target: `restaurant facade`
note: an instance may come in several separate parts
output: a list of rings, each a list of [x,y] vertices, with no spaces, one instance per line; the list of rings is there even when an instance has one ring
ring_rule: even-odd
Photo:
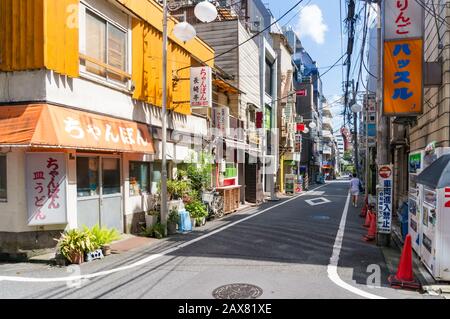
[[[0,53],[0,254],[15,258],[29,257],[55,245],[55,239],[63,230],[98,224],[125,233],[139,232],[146,212],[152,208],[161,176],[161,130],[162,8],[155,2],[88,0],[38,0],[18,5],[17,1],[1,0],[0,21],[0,41],[5,44]],[[169,163],[169,178],[175,173],[177,165],[188,159],[191,152],[204,147],[208,133],[208,117],[191,114],[189,81],[177,80],[189,78],[192,62],[213,59],[214,51],[199,38],[184,44],[171,36],[175,20],[170,19],[169,26],[168,66],[170,74],[168,84],[168,103],[169,113],[167,155]],[[19,18],[12,20],[13,12]]]

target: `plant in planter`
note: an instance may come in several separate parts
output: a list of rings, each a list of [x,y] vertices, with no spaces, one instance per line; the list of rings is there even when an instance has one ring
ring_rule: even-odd
[[[184,180],[178,181],[180,180],[170,180],[168,181],[167,182],[167,191],[169,200],[175,200],[182,199],[185,194],[189,192],[190,188],[189,182]]]
[[[110,245],[113,241],[120,239],[120,233],[115,229],[110,229],[103,227],[101,229],[99,225],[95,225],[92,229],[85,228],[85,232],[90,232],[91,236],[92,236],[92,240],[97,249],[101,249],[104,256],[107,256],[111,254],[111,250]]]
[[[75,264],[80,264],[84,262],[84,253],[96,250],[95,249],[95,244],[91,241],[92,237],[89,233],[81,231],[76,229],[72,229],[62,234],[60,239],[54,239],[58,242],[57,249],[62,256],[67,259],[70,263]]]
[[[143,230],[145,231],[141,234],[147,237],[151,237],[159,239],[161,239],[165,237],[165,225],[158,222],[151,227],[145,230]]]
[[[178,222],[179,215],[178,214],[178,210],[174,209],[172,209],[168,217],[168,222],[167,227],[168,231],[168,235],[172,235],[176,233],[177,226]]]
[[[160,215],[160,211],[155,209],[146,212],[145,216],[146,226],[147,228],[151,228],[152,226],[158,222],[158,219]]]
[[[204,225],[206,221],[206,217],[208,216],[208,212],[203,203],[202,203],[198,200],[196,200],[186,205],[186,209],[189,213],[191,217],[191,220],[194,219],[196,225],[201,226],[199,225]]]

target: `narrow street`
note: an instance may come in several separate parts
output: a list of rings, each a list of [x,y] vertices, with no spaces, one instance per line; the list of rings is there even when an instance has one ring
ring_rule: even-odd
[[[338,264],[338,276],[329,276],[329,265],[338,231],[348,198],[348,181],[335,181],[316,188],[298,197],[269,203],[250,211],[228,216],[222,220],[210,223],[212,229],[202,233],[197,232],[173,237],[151,248],[140,249],[95,262],[83,264],[79,273],[69,273],[73,268],[68,269],[35,264],[0,264],[0,298],[29,298],[33,299],[62,298],[114,298],[135,299],[158,298],[189,299],[210,299],[214,290],[223,285],[238,283],[247,283],[263,289],[260,298],[271,299],[286,298],[290,299],[309,298],[419,298],[424,297],[416,292],[389,289],[386,283],[388,272],[382,251],[372,243],[366,243],[361,239],[366,230],[361,225],[360,208],[348,207],[344,236]],[[381,270],[381,288],[370,288],[366,285],[368,276],[367,267],[372,264],[378,265]],[[76,281],[67,281],[67,276],[84,276],[79,287]]]

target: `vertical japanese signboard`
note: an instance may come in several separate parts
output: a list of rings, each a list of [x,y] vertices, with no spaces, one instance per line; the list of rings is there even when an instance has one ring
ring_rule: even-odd
[[[230,123],[230,115],[229,108],[227,107],[214,107],[212,110],[212,115],[214,122],[215,133],[218,135],[227,137],[229,133]]]
[[[190,76],[191,98],[191,107],[212,107],[212,71],[210,67],[197,67],[191,68]]]
[[[392,165],[380,165],[378,169],[379,181],[378,196],[378,217],[377,224],[378,233],[387,234],[391,233],[392,213],[392,196],[393,172]]]
[[[28,215],[28,226],[58,225],[67,223],[66,193],[66,156],[62,153],[28,153],[26,156],[26,182]]]
[[[387,115],[394,115],[411,116],[422,113],[423,81],[423,45],[424,13],[423,8],[417,1],[411,0],[384,0],[384,42],[383,85],[383,112]]]

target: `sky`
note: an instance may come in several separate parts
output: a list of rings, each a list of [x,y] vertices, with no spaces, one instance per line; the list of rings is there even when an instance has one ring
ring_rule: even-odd
[[[296,30],[302,42],[303,46],[314,60],[318,62],[319,72],[323,73],[341,57],[346,50],[347,42],[345,36],[341,43],[341,22],[346,16],[346,0],[305,0],[298,7],[282,20],[278,23],[282,26],[288,23]],[[329,102],[336,101],[342,96],[343,66],[339,65],[322,77],[323,87],[324,94]],[[298,0],[262,0],[268,6],[276,20],[298,2]],[[335,131],[339,129],[343,124],[343,120],[340,114],[344,107],[338,103],[331,105],[334,117],[333,122]],[[340,16],[340,1],[342,4],[342,19]],[[357,8],[358,9],[361,1],[358,1]]]

